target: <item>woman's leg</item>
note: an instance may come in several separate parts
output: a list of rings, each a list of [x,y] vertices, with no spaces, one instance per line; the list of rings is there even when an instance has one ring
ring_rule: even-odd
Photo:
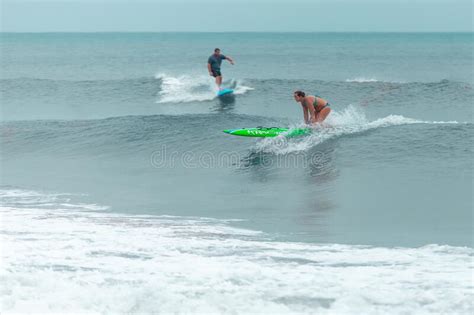
[[[316,116],[316,122],[319,123],[324,121],[327,117],[331,111],[332,110],[328,107],[324,107]]]

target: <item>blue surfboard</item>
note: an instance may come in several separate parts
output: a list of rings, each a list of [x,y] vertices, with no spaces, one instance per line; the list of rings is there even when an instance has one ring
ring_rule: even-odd
[[[231,94],[235,91],[232,89],[227,88],[225,89],[219,90],[217,93],[218,98],[220,96],[229,95],[227,94]]]

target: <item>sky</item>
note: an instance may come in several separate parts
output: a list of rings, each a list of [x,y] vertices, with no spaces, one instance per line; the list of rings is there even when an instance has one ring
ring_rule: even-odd
[[[0,27],[3,32],[181,32],[227,32],[231,31],[258,32],[274,31],[279,32],[460,32],[473,32],[473,0],[230,0],[40,0],[0,0],[1,22]]]

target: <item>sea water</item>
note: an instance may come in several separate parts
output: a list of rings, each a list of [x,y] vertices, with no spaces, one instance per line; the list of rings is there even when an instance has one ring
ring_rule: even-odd
[[[471,33],[373,33],[207,33],[1,34],[1,238],[1,312],[109,313],[352,313],[363,314],[450,313],[473,313],[473,125],[473,38]],[[317,127],[309,137],[254,139],[226,135],[221,130],[260,126],[302,127],[302,109],[291,97],[297,88],[330,101],[332,111],[323,127]],[[236,61],[234,66],[223,61],[224,86],[236,90],[233,96],[217,99],[214,81],[207,73],[206,60],[216,46]]]

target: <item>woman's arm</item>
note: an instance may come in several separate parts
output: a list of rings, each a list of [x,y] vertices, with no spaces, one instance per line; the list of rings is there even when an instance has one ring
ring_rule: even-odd
[[[309,113],[309,119],[308,123],[312,123],[313,124],[317,122],[316,117],[316,113],[314,105],[313,105],[315,100],[310,96],[308,96],[305,101],[306,101],[307,106]]]
[[[307,108],[303,105],[302,106],[304,116],[304,120],[305,124],[309,124],[308,116],[308,112]]]

